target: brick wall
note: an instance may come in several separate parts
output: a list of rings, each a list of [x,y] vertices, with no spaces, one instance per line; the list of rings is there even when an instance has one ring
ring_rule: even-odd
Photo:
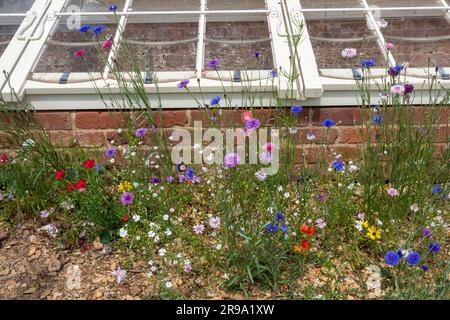
[[[359,145],[365,138],[358,125],[363,119],[360,109],[352,107],[340,107],[328,108],[316,107],[314,108],[305,108],[298,120],[295,138],[297,145],[297,157],[300,161],[304,155],[307,162],[314,162],[323,151],[323,145],[327,144],[345,157],[357,158]],[[53,142],[58,146],[67,148],[73,145],[76,139],[82,147],[89,148],[96,147],[105,148],[114,140],[116,144],[121,142],[117,130],[119,126],[115,118],[107,111],[63,111],[59,112],[38,112],[38,118],[45,128],[49,129]],[[156,119],[157,127],[163,127],[167,137],[171,136],[172,129],[181,127],[193,130],[194,121],[201,121],[204,128],[209,127],[210,122],[204,111],[185,109],[187,110],[164,110],[162,123]],[[449,113],[448,107],[440,114],[440,126],[437,139],[438,145],[437,152],[442,152],[446,147],[448,132],[447,124]],[[233,123],[237,126],[242,126],[242,121],[240,117],[240,112],[228,110],[222,113],[220,126],[227,127]],[[253,111],[254,116],[262,120],[263,125],[270,125],[274,121],[275,110],[271,109]],[[423,114],[423,107],[414,107],[413,120],[415,124],[419,125]],[[333,119],[337,125],[328,131],[321,124],[326,117]],[[306,138],[307,133],[313,133],[317,139],[311,144]],[[145,144],[153,144],[148,139]],[[374,132],[370,132],[371,136],[374,137]],[[120,114],[115,114],[120,119]]]

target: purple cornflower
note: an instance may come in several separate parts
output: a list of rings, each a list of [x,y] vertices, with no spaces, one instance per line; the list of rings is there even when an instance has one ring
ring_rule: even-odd
[[[379,126],[382,122],[383,118],[380,114],[376,114],[372,119],[372,120],[374,124]]]
[[[432,233],[430,229],[428,228],[424,228],[422,231],[422,235],[425,237],[427,237],[431,235]]]
[[[421,267],[420,268],[425,272],[429,270],[427,269],[429,269],[427,265],[421,265]]]
[[[220,60],[216,58],[211,60],[207,63],[208,68],[213,69],[219,66],[220,64]]]
[[[155,184],[156,184],[160,183],[160,179],[158,177],[154,176],[150,178],[150,183]]]
[[[276,70],[272,70],[270,73],[270,76],[273,77],[273,78],[278,77],[278,72]]]
[[[146,128],[140,128],[135,131],[135,136],[139,138],[141,138],[145,136],[148,132],[148,129]]]
[[[278,230],[278,226],[275,224],[273,224],[269,223],[266,227],[267,232],[270,233],[276,233]]]
[[[394,77],[400,74],[401,71],[403,70],[404,66],[398,64],[394,66],[389,68],[388,73],[390,75]]]
[[[109,7],[109,11],[116,11],[118,8],[118,6],[116,5],[110,5]]]
[[[105,156],[108,158],[113,158],[115,156],[116,150],[115,148],[111,147],[112,148],[108,148],[105,152]]]
[[[216,96],[212,98],[210,102],[210,104],[211,106],[218,105],[221,99],[219,96]]]
[[[49,216],[50,212],[47,210],[43,210],[41,211],[40,212],[40,218],[45,219]]]
[[[431,242],[429,246],[429,250],[434,253],[438,253],[439,252],[441,248],[439,244],[435,242]]]
[[[174,181],[174,178],[171,176],[167,176],[166,179],[166,181],[170,183]]]
[[[250,130],[254,130],[259,128],[261,123],[259,122],[261,121],[255,118],[250,118],[252,119],[248,119],[245,123],[245,129]]]
[[[285,219],[284,215],[283,215],[282,211],[278,211],[278,213],[276,215],[276,221],[279,222],[284,221]]]
[[[414,86],[415,85],[411,84],[408,83],[404,85],[405,91],[404,93],[407,94],[411,94],[414,90]]]
[[[225,155],[224,160],[225,166],[229,168],[232,167],[236,167],[238,164],[240,160],[238,154],[236,153],[229,153]]]
[[[189,84],[189,80],[184,80],[180,81],[177,85],[177,87],[181,89],[182,88],[187,88],[188,84]]]
[[[96,27],[92,32],[97,35],[99,34],[104,30],[105,26],[101,25],[100,25]]]
[[[285,233],[288,232],[289,229],[287,224],[283,224],[280,228],[281,231]]]
[[[439,185],[434,185],[432,188],[432,192],[436,194],[438,194],[442,193],[443,190],[442,189]]]
[[[254,53],[254,57],[257,58],[259,58],[261,56],[261,52],[259,51],[255,51]]]
[[[342,160],[338,159],[336,159],[335,161],[334,159],[332,166],[335,171],[343,171],[345,168],[345,166]]]
[[[189,167],[186,171],[185,177],[187,178],[185,179],[192,180],[194,178],[194,174],[195,172],[193,168],[191,167]]]
[[[129,205],[133,203],[134,199],[134,195],[130,192],[126,192],[122,195],[121,199],[121,203],[124,205]]]
[[[329,128],[335,125],[335,122],[332,120],[328,118],[326,118],[322,123],[323,126]]]

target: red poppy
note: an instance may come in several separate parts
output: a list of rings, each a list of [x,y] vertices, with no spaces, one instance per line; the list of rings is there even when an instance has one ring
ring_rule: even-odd
[[[80,180],[80,181],[76,183],[76,186],[79,191],[85,191],[86,187],[86,181],[84,180]]]
[[[125,223],[126,222],[129,220],[129,215],[127,212],[123,217],[122,215],[121,221]]]
[[[91,159],[89,159],[85,161],[83,165],[86,169],[91,169],[95,167],[95,161]]]
[[[6,153],[2,153],[0,162],[2,163],[0,164],[3,164],[7,162],[7,157]]]
[[[67,184],[66,187],[66,192],[74,192],[75,190],[75,184],[73,183],[69,183],[71,184]]]
[[[246,111],[242,113],[241,116],[242,121],[245,122],[253,118],[252,113],[250,111]]]
[[[306,239],[304,239],[301,244],[303,252],[307,250],[308,248],[309,250],[310,245],[309,241]]]
[[[315,229],[314,226],[311,226],[309,229],[307,224],[302,224],[300,230],[303,234],[304,233],[308,235],[312,235],[313,234]]]
[[[60,180],[64,178],[64,176],[65,172],[62,170],[57,170],[55,173],[55,178],[58,180]]]

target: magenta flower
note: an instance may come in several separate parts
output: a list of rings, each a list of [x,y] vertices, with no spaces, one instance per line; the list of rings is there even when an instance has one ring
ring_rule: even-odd
[[[229,168],[230,167],[236,167],[238,164],[240,160],[238,154],[236,153],[229,153],[225,155],[224,160],[225,166]]]
[[[124,205],[129,205],[133,203],[134,199],[134,195],[130,192],[126,192],[122,195],[121,199],[121,203]]]
[[[86,52],[84,52],[86,51],[82,49],[78,51],[73,54],[75,57],[79,57],[84,56]]]
[[[110,39],[106,40],[102,45],[102,48],[105,49],[107,49],[111,47],[113,43],[114,42]]]
[[[210,60],[207,65],[208,67],[209,68],[213,69],[220,65],[220,60],[215,58],[215,59]]]
[[[183,80],[177,84],[177,87],[181,89],[182,88],[187,88],[188,83],[189,85],[189,80]]]

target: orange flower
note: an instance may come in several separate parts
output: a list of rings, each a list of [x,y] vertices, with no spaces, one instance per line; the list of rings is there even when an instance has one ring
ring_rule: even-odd
[[[300,243],[302,244],[298,244],[294,245],[294,251],[298,253],[304,253],[308,250],[310,246],[310,242],[306,239],[305,239]]]
[[[302,224],[300,228],[300,230],[303,234],[304,233],[308,235],[312,235],[313,234],[315,229],[314,226],[312,226],[308,228],[308,225],[306,224]]]

